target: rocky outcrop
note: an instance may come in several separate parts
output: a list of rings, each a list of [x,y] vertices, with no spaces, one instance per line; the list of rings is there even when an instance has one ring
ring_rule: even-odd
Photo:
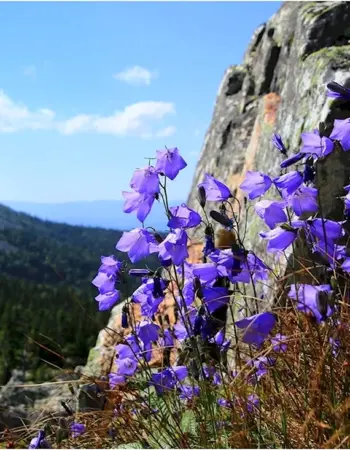
[[[270,142],[272,133],[277,132],[282,135],[290,154],[297,151],[300,145],[300,133],[316,127],[321,119],[330,124],[334,118],[350,117],[348,106],[328,99],[325,94],[325,84],[332,80],[350,86],[350,2],[286,2],[268,22],[257,29],[245,54],[242,65],[228,67],[219,88],[211,124],[206,135],[187,204],[194,209],[199,209],[196,185],[203,181],[205,171],[226,183],[242,205],[244,200],[243,194],[239,187],[247,170],[259,170],[273,176],[279,176],[282,158]],[[114,307],[108,326],[100,332],[96,347],[91,350],[85,373],[97,376],[106,374],[113,369],[114,347],[121,339],[122,331],[120,324],[121,305]],[[323,178],[318,180],[318,185],[330,207],[334,207],[332,200],[350,174],[350,151],[341,163],[335,154],[323,171]],[[245,245],[266,258],[265,245],[257,234],[263,227],[262,221],[251,211],[241,215],[241,225],[247,224]],[[202,245],[199,234],[191,234],[190,261],[200,262]],[[167,308],[167,314],[171,311],[172,300],[168,297],[163,306]],[[333,174],[337,171],[338,183],[332,183]],[[155,365],[161,360],[159,354],[154,360]],[[331,196],[328,188],[332,184]],[[238,202],[233,204],[237,211]]]
[[[196,186],[202,181],[206,171],[226,183],[241,204],[244,199],[243,193],[239,188],[247,170],[258,170],[273,176],[279,176],[282,157],[270,142],[273,132],[280,133],[291,154],[300,148],[300,134],[304,131],[312,131],[321,120],[330,123],[336,118],[345,118],[350,116],[349,106],[329,100],[324,93],[327,82],[333,80],[346,85],[350,84],[350,4],[346,2],[286,2],[269,21],[255,32],[241,66],[231,66],[225,73],[219,89],[213,116],[197,166],[188,201],[190,208],[199,209]],[[251,211],[241,217],[241,224],[248,224],[245,242],[246,248],[253,248],[257,254],[265,255],[265,245],[257,234],[263,227],[262,221]],[[196,242],[199,236],[193,233],[192,240]],[[323,191],[330,178],[320,187]],[[238,202],[234,202],[234,209],[238,211]]]

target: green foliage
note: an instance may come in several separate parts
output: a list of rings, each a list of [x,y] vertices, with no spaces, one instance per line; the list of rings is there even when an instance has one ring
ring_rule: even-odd
[[[121,235],[120,231],[74,226],[43,221],[0,205],[0,372],[0,384],[5,384],[14,368],[22,369],[36,382],[48,380],[58,369],[70,369],[77,365],[85,364],[89,349],[94,346],[98,332],[107,324],[109,312],[99,312],[94,298],[98,292],[91,284],[100,264],[99,256],[114,254],[125,260],[125,256],[115,251],[115,245]],[[137,286],[137,280],[128,278],[119,287],[123,298],[130,295]],[[154,265],[154,259],[148,263]]]

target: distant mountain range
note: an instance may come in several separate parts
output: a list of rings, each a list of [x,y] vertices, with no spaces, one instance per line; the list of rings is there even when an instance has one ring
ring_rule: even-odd
[[[140,226],[135,214],[125,214],[123,211],[124,200],[102,200],[100,201],[82,201],[62,203],[43,203],[12,201],[2,201],[1,203],[17,211],[23,212],[44,220],[47,220],[74,225],[94,227],[100,227],[109,229],[128,230]],[[160,203],[155,202],[151,212],[147,219],[146,224],[160,231],[165,230],[167,222],[163,207]],[[178,201],[172,202],[171,206],[181,205],[182,201]]]

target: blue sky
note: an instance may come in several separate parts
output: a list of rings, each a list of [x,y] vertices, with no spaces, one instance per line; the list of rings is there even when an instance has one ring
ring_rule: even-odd
[[[278,10],[281,2],[185,3],[40,3],[0,3],[0,44],[2,63],[0,74],[0,200],[16,200],[42,202],[59,202],[85,200],[120,199],[122,190],[127,190],[133,170],[146,164],[145,157],[154,156],[156,149],[177,146],[189,165],[173,184],[170,193],[172,199],[186,199],[204,136],[211,119],[217,90],[224,71],[231,64],[240,63],[254,29]]]

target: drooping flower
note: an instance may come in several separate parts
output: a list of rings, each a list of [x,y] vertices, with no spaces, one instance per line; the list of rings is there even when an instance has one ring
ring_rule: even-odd
[[[136,333],[137,335],[145,345],[149,344],[151,342],[156,342],[158,338],[158,333],[160,329],[161,328],[157,325],[148,321],[144,320],[139,323],[136,329]]]
[[[344,151],[346,151],[350,150],[350,118],[348,118],[343,120],[337,119],[335,119],[334,123],[334,127],[330,136],[330,138],[339,141]]]
[[[275,314],[268,312],[257,314],[243,319],[234,323],[239,328],[245,330],[242,339],[244,343],[250,344],[259,347],[261,346],[275,325],[277,319]]]
[[[159,244],[159,256],[166,260],[171,259],[174,265],[179,265],[188,257],[187,242],[188,237],[185,231],[180,229],[177,229],[167,235],[167,237]]]
[[[290,286],[290,290],[288,294],[289,297],[297,302],[297,309],[305,313],[312,313],[317,321],[319,322],[332,315],[334,311],[333,307],[329,304],[326,304],[324,314],[320,310],[320,305],[319,298],[320,294],[326,293],[326,295],[330,295],[332,292],[331,285],[324,285],[314,286],[305,284],[301,284],[297,286],[294,284]]]
[[[281,168],[287,168],[294,164],[295,164],[301,160],[305,157],[305,154],[300,152],[298,153],[293,155],[283,161],[280,165]]]
[[[117,276],[119,274],[122,264],[122,263],[115,258],[113,254],[109,256],[101,256],[101,261],[102,265],[100,266],[99,271],[100,272],[106,273],[108,275],[113,275]]]
[[[287,153],[287,151],[282,139],[280,135],[275,133],[274,133],[271,140],[272,144],[282,153],[280,154],[286,155]]]
[[[51,449],[51,447],[45,438],[45,434],[44,430],[40,430],[38,433],[37,437],[33,438],[30,443],[28,448],[31,449]]]
[[[173,390],[177,384],[188,376],[188,370],[186,366],[175,366],[171,368],[167,368],[160,372],[156,373],[151,376],[150,384],[154,386],[158,394],[162,394],[166,391]]]
[[[273,346],[273,350],[276,352],[286,352],[287,350],[287,343],[286,345],[287,336],[278,333],[272,338],[271,339],[271,343]]]
[[[301,173],[297,171],[291,171],[286,174],[276,178],[273,181],[276,187],[282,191],[282,194],[290,195],[294,193],[299,187],[302,183],[303,181],[303,177]]]
[[[197,277],[199,280],[201,284],[206,284],[210,283],[216,279],[218,275],[218,271],[216,266],[212,263],[200,263],[198,264],[193,264],[192,267],[192,271],[193,277]]]
[[[117,373],[109,373],[109,384],[111,388],[112,389],[113,389],[118,385],[124,383],[126,380],[125,376],[116,374]]]
[[[120,376],[126,376],[124,375],[130,376],[134,374],[136,372],[137,368],[137,362],[134,358],[128,357],[127,357],[123,359],[116,359],[117,371],[117,375]]]
[[[247,256],[247,268],[254,282],[267,280],[268,278],[269,269],[261,259],[254,254],[255,253],[250,252]]]
[[[341,237],[343,237],[345,233],[341,223],[336,222],[328,219],[316,219],[308,220],[307,225],[311,233],[315,236],[322,240],[328,239],[326,241],[335,241]]]
[[[203,288],[204,303],[205,303],[210,313],[212,313],[219,308],[220,308],[228,303],[230,298],[228,292],[227,288],[221,287],[212,287],[208,286]]]
[[[159,179],[158,174],[155,169],[155,168],[151,166],[147,166],[147,167],[140,169],[135,170],[132,178],[130,183],[130,187],[135,191],[142,194],[142,193],[152,195],[156,194],[160,192]]]
[[[141,193],[137,192],[127,192],[123,191],[122,193],[125,200],[124,209],[123,207],[123,212],[127,213],[136,212],[136,216],[142,224],[148,216],[152,208],[155,198],[156,198],[154,194]]]
[[[201,222],[201,217],[195,210],[188,208],[184,202],[181,206],[175,207],[171,207],[170,210],[172,216],[167,225],[169,228],[174,229],[180,228],[184,229],[198,226]]]
[[[180,390],[179,398],[182,400],[190,400],[194,397],[198,397],[200,393],[200,389],[199,386],[195,386],[187,385],[182,384],[179,388]]]
[[[284,251],[288,247],[292,244],[297,237],[298,229],[285,229],[281,227],[278,227],[273,230],[266,232],[260,232],[260,236],[268,241],[267,247],[267,251],[272,252]]]
[[[228,187],[224,184],[216,179],[212,176],[205,172],[205,178],[204,182],[198,185],[198,188],[203,187],[205,190],[206,196],[206,200],[211,201],[223,201],[227,199],[233,197]]]
[[[249,365],[255,368],[256,370],[254,376],[258,381],[262,376],[263,376],[268,373],[268,369],[272,367],[275,363],[276,362],[275,358],[263,356],[261,356],[249,361]]]
[[[118,290],[114,289],[113,291],[102,293],[98,295],[95,299],[99,304],[99,311],[105,311],[111,309],[120,298],[120,293]]]
[[[79,437],[82,434],[86,431],[86,427],[84,424],[76,422],[72,422],[74,423],[70,426],[70,429],[72,433],[72,437],[75,438]]]
[[[305,154],[309,154],[321,158],[326,156],[332,152],[334,148],[334,144],[331,139],[324,137],[326,136],[321,137],[318,130],[314,130],[314,132],[305,132],[300,135],[303,141],[303,146],[300,152]]]
[[[93,278],[92,284],[98,288],[101,295],[115,290],[115,276],[113,275],[108,275],[107,273],[103,272],[98,272],[98,273],[94,279]]]
[[[331,81],[331,82],[327,84],[327,96],[331,98],[340,99],[347,100],[345,101],[350,101],[350,89],[346,88],[338,83],[334,81]]]
[[[278,201],[266,200],[262,200],[255,204],[255,210],[259,217],[263,219],[270,229],[272,229],[279,223],[283,223],[287,221],[287,216],[284,210],[288,203],[282,201],[276,202]]]
[[[305,213],[313,213],[317,212],[319,208],[317,198],[318,194],[318,190],[316,188],[301,186],[289,197],[289,201],[292,208],[294,212],[298,217]]]
[[[144,279],[142,284],[132,295],[132,300],[136,303],[141,304],[141,309],[142,315],[151,318],[157,311],[160,304],[163,300],[165,296],[164,291],[166,284],[161,278],[159,281],[160,284],[159,289],[155,289],[155,280],[158,278],[152,278]]]
[[[156,172],[161,174],[165,174],[170,180],[174,180],[178,174],[180,170],[184,169],[188,165],[181,156],[178,149],[176,147],[172,149],[158,150],[157,153],[157,162],[155,168]]]
[[[260,400],[258,396],[255,394],[251,394],[248,396],[247,407],[247,411],[251,413],[258,410],[259,404],[260,404]]]
[[[349,273],[350,271],[350,258],[346,258],[341,266],[342,270],[345,272]]]
[[[209,340],[209,342],[214,343],[221,349],[221,351],[225,352],[228,350],[231,343],[231,340],[227,339],[225,339],[225,331],[226,330],[222,329],[218,331],[214,337]]]
[[[272,181],[270,177],[260,172],[247,171],[245,179],[239,187],[247,194],[249,199],[252,200],[264,194],[272,185]]]
[[[128,255],[132,263],[134,263],[150,255],[150,254],[158,251],[158,246],[156,241],[153,235],[145,229],[141,228],[137,228],[129,232],[123,232],[123,234],[116,246],[116,249],[123,252],[128,252]]]

